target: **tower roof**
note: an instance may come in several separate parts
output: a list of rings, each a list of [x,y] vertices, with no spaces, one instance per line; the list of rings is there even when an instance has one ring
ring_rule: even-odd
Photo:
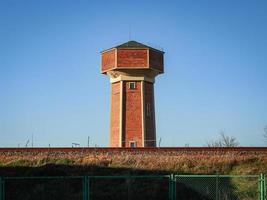
[[[129,41],[120,45],[119,45],[114,48],[152,48],[148,46],[138,42],[131,40],[133,41]]]
[[[163,51],[149,46],[138,42],[133,40],[127,42],[116,46],[108,49],[107,50],[114,48],[130,48],[128,49],[132,48],[135,49],[139,48],[141,49],[145,48],[147,49],[151,49],[165,53]],[[105,49],[104,51],[106,51]]]

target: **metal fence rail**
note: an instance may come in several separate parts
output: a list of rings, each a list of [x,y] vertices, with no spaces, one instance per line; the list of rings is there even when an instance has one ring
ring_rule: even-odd
[[[266,200],[266,180],[264,174],[254,175],[187,175],[172,174],[168,175],[155,175],[103,176],[72,176],[16,177],[0,177],[0,200],[58,200],[62,199],[67,200],[103,200],[107,199],[112,200],[162,200],[238,200]]]

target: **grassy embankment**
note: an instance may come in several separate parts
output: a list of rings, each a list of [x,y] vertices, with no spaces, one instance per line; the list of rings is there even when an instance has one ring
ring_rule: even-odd
[[[96,152],[92,153],[81,153],[73,152],[65,153],[55,152],[51,153],[2,153],[0,156],[0,164],[1,168],[24,167],[31,167],[29,168],[41,167],[47,165],[55,165],[79,167],[96,167],[113,169],[127,169],[132,172],[141,170],[142,171],[147,171],[151,173],[156,172],[187,174],[214,174],[218,173],[223,174],[250,174],[267,173],[267,154],[254,152],[249,153],[243,152],[228,152],[224,153],[216,152],[192,152],[166,153],[162,154],[156,153],[141,153],[135,154],[128,152],[117,153],[113,154]],[[128,172],[123,170],[123,174]],[[78,170],[76,175],[80,174]]]

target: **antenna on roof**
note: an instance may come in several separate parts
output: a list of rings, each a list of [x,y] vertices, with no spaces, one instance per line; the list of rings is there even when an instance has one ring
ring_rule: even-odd
[[[129,25],[129,41],[131,41],[131,25]]]

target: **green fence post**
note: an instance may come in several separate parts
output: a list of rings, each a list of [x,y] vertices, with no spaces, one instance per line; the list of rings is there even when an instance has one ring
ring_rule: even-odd
[[[171,175],[169,175],[169,200],[172,200],[172,192],[171,179]]]
[[[219,192],[219,176],[221,175],[217,174],[216,179],[216,187],[215,192],[216,200],[219,200],[220,199]]]
[[[173,174],[171,174],[169,178],[169,200],[175,200],[175,198],[176,188],[174,183],[175,175]]]
[[[267,199],[266,194],[266,177],[264,173],[264,200],[266,200]]]
[[[173,179],[173,188],[174,186],[173,192],[174,190],[173,195],[173,200],[176,200],[176,177],[174,174]]]
[[[0,200],[4,200],[4,198],[5,194],[4,196],[5,191],[3,190],[5,190],[4,185],[5,184],[4,179],[3,177],[0,177]]]
[[[258,194],[258,200],[261,200],[261,175],[259,175],[258,178],[258,192],[259,196]]]
[[[2,177],[0,177],[0,200],[3,200],[2,195],[3,191],[1,190],[3,190],[2,185]]]
[[[169,180],[169,199],[171,200],[175,200],[176,198],[176,178],[174,174],[171,174]]]
[[[84,176],[83,179],[83,200],[89,200],[90,199],[89,194],[89,189],[90,191],[89,186],[89,177],[88,176]]]
[[[262,181],[262,199],[265,200],[266,200],[266,179],[265,174],[262,173],[261,175]]]
[[[265,196],[264,192],[265,188],[264,190],[265,187],[264,184],[265,186],[264,176],[262,172],[260,175],[260,200],[265,200]]]
[[[169,200],[172,200],[172,175],[169,175]]]

